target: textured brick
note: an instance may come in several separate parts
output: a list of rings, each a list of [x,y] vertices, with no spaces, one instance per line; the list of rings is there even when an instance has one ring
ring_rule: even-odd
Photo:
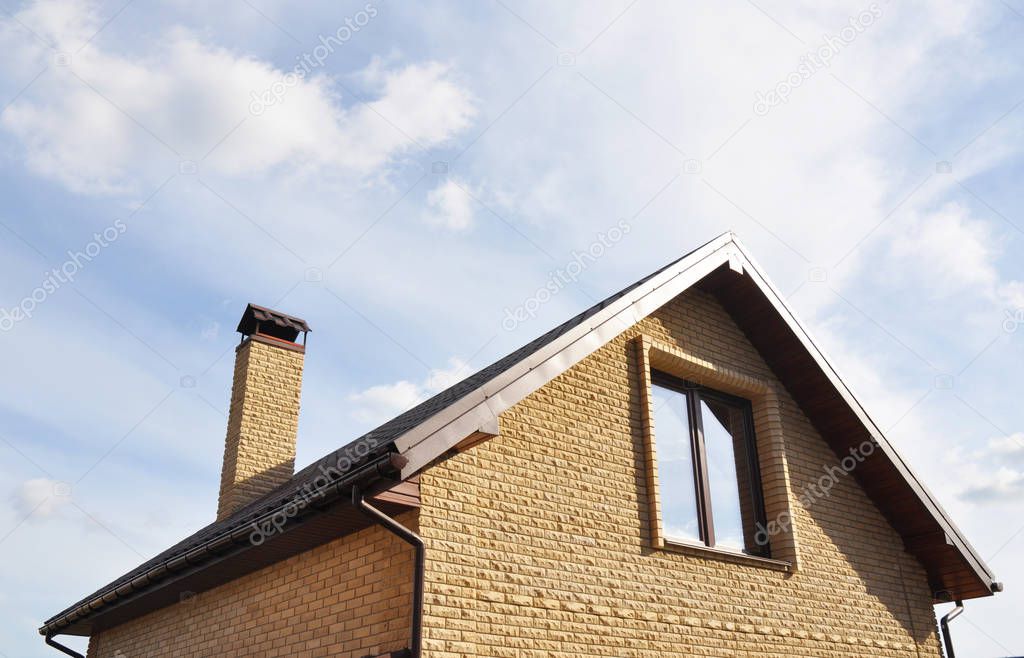
[[[927,578],[919,562],[903,551],[901,539],[850,475],[841,479],[830,494],[806,510],[797,500],[802,491],[838,460],[740,330],[712,296],[690,290],[500,416],[501,435],[428,469],[422,480],[421,532],[428,544],[427,590],[445,592],[444,599],[428,598],[424,621],[429,646],[443,647],[465,658],[479,656],[940,656]],[[676,552],[654,548],[642,409],[644,379],[634,342],[641,334],[695,356],[700,365],[725,370],[739,388],[765,384],[777,398],[758,424],[760,460],[773,458],[761,445],[762,421],[774,416],[785,451],[778,464],[786,473],[765,495],[783,497],[794,517],[799,566],[792,574],[714,557],[702,552]],[[455,619],[464,622],[453,634]]]
[[[92,636],[87,658],[235,658],[289,656],[359,658],[406,648],[410,631],[413,563],[413,553],[409,546],[379,526],[373,526],[197,595],[183,592],[179,603]],[[398,517],[401,523],[416,529],[416,511]]]
[[[224,519],[236,510],[271,491],[289,480],[293,476],[303,368],[303,353],[280,346],[262,342],[256,337],[243,343],[237,349],[223,462],[217,519]]]
[[[430,467],[421,479],[422,508],[399,519],[419,531],[427,543],[424,655],[430,658],[581,656],[604,657],[723,656],[920,657],[941,655],[926,574],[852,476],[840,478],[828,496],[805,508],[798,501],[800,494],[839,461],[740,330],[712,296],[690,290],[501,415],[499,436]],[[375,526],[92,637],[89,658],[152,656],[366,656],[405,647],[410,620],[412,550]],[[699,367],[724,372],[737,387],[765,387],[764,404],[755,407],[760,460],[774,478],[766,483],[766,505],[793,511],[792,545],[772,546],[775,554],[799,556],[797,569],[789,573],[746,562],[655,547],[648,460],[657,458],[645,445],[644,382],[635,342],[640,336],[677,349]],[[777,437],[762,446],[762,434]]]

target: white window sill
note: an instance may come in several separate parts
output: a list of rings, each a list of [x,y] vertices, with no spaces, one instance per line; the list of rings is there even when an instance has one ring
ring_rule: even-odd
[[[730,562],[769,569],[782,572],[790,572],[793,566],[790,562],[746,554],[736,550],[709,547],[703,544],[694,543],[684,540],[665,538],[663,550],[676,553],[680,553],[708,559]]]

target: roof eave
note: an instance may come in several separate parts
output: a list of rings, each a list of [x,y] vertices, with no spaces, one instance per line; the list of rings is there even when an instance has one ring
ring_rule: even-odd
[[[48,636],[63,634],[89,635],[92,631],[91,619],[114,606],[135,599],[178,579],[199,573],[226,560],[264,545],[251,541],[254,530],[278,521],[282,516],[286,519],[283,526],[275,525],[275,532],[265,543],[270,544],[292,529],[298,527],[311,515],[322,513],[338,502],[345,503],[348,499],[348,488],[357,483],[364,485],[390,472],[398,473],[405,461],[394,452],[385,452],[317,491],[309,494],[309,500],[315,500],[317,504],[296,506],[294,500],[288,499],[283,505],[265,512],[255,519],[244,518],[199,545],[169,556],[126,583],[113,583],[48,619],[38,630],[41,635]]]
[[[1001,587],[994,575],[928,488],[893,446],[840,376],[828,358],[786,303],[781,293],[762,272],[756,262],[735,235],[732,241],[749,266],[748,272],[794,332],[807,351],[816,362],[889,459],[896,467],[945,531],[949,539],[971,566],[981,581],[986,582],[989,596]]]

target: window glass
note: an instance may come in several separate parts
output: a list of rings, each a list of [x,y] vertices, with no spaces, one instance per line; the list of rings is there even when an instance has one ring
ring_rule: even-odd
[[[738,549],[750,548],[745,540],[745,520],[750,519],[750,479],[748,474],[745,429],[742,409],[702,396],[700,403],[716,546]]]
[[[654,423],[654,433],[658,465],[662,520],[665,536],[670,538],[700,541],[696,494],[694,482],[694,470],[689,417],[686,394],[654,384],[653,389]]]
[[[695,541],[710,546],[762,556],[770,556],[770,546],[757,544],[759,525],[765,522],[756,457],[751,406],[749,401],[662,373],[652,372],[653,416],[653,434],[657,458],[663,535],[666,540]]]

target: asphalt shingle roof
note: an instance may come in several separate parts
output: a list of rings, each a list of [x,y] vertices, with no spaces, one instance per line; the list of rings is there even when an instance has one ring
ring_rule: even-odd
[[[303,492],[308,492],[322,472],[344,459],[352,463],[353,468],[385,452],[394,451],[394,440],[490,381],[584,322],[589,318],[686,257],[689,253],[592,306],[497,361],[314,462],[296,473],[290,481],[225,518],[208,525],[48,620],[48,624],[80,606],[137,578],[156,566],[185,554],[219,535],[248,527],[261,516],[301,496]],[[356,450],[356,446],[376,446],[372,451]]]

